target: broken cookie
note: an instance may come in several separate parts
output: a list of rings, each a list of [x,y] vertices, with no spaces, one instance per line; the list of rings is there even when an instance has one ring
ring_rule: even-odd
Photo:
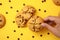
[[[17,14],[16,18],[16,22],[18,26],[23,27],[25,26],[27,22],[33,15],[36,11],[34,7],[30,6],[26,6]]]
[[[41,24],[42,22],[43,24],[43,19],[40,17],[35,15],[32,17],[31,18],[28,22],[27,25],[28,26],[30,30],[37,32],[38,32],[42,29]]]

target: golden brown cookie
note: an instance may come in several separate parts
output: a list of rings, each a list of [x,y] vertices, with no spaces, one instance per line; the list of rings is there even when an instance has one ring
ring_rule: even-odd
[[[0,15],[0,28],[1,28],[5,25],[6,21],[5,17],[1,14]]]
[[[24,12],[33,13],[31,14],[35,13],[36,9],[33,7],[29,5],[27,6],[26,6],[21,10]]]
[[[16,18],[16,22],[18,26],[23,27],[25,26],[28,20],[32,17],[35,12],[36,11],[34,7],[29,6],[25,6],[17,15]]]
[[[60,6],[60,0],[53,0],[54,3],[58,6]]]
[[[43,20],[41,17],[34,15],[36,16],[31,17],[31,18],[28,22],[27,24],[30,30],[37,32],[41,30],[42,28],[40,24],[44,21]]]

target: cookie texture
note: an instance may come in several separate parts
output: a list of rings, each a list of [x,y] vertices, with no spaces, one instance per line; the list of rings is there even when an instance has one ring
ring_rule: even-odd
[[[0,15],[0,28],[3,28],[6,22],[6,21],[5,17],[1,14]]]
[[[28,26],[30,30],[37,32],[38,32],[44,27],[41,27],[41,23],[43,23],[43,19],[40,17],[35,15],[32,17],[31,18],[28,22],[27,25]]]
[[[36,11],[34,7],[30,6],[25,6],[16,16],[16,22],[18,26],[23,27],[25,26],[29,19],[33,16]]]
[[[60,6],[60,0],[51,0],[53,1],[55,5]]]

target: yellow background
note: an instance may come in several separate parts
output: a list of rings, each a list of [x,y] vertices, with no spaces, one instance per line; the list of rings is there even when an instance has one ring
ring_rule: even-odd
[[[11,2],[8,1],[10,0],[0,0],[0,3],[2,3],[2,5],[0,5],[0,13],[4,15],[6,18],[6,22],[5,26],[1,29],[0,30],[0,40],[18,40],[19,37],[20,39],[21,40],[60,40],[60,38],[59,38],[55,36],[49,31],[46,29],[41,30],[40,32],[32,32],[32,31],[27,28],[29,27],[22,28],[18,28],[18,27],[15,22],[14,24],[13,21],[15,21],[16,14],[19,13],[15,11],[19,10],[20,11],[24,6],[23,5],[25,2],[25,5],[31,5],[35,7],[37,11],[36,14],[37,15],[38,15],[43,18],[44,18],[50,15],[55,16],[57,16],[60,10],[60,6],[56,6],[52,1],[53,0],[46,0],[46,2],[42,3],[42,0],[11,0]],[[51,33],[49,35],[46,33]],[[37,10],[40,9],[41,9],[41,11]],[[46,12],[43,11],[46,10]],[[8,12],[8,14],[5,13]],[[13,31],[16,30],[16,32]],[[23,33],[23,35],[20,34]],[[42,36],[43,37],[40,36],[41,34]],[[9,38],[6,37],[9,36]],[[34,36],[34,38],[31,37]],[[9,8],[12,7],[14,8]]]

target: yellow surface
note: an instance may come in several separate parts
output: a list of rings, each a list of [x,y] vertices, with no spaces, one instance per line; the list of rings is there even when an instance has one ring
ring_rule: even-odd
[[[38,15],[43,18],[49,16],[49,15],[56,16],[57,16],[59,11],[60,11],[60,6],[56,6],[52,1],[53,0],[47,0],[46,2],[42,3],[42,0],[11,0],[11,2],[8,1],[10,0],[0,0],[0,3],[2,3],[2,5],[0,5],[0,13],[3,14],[6,18],[6,25],[1,29],[0,30],[0,40],[18,40],[19,37],[20,39],[21,40],[60,40],[60,38],[59,38],[55,36],[49,31],[46,29],[44,29],[39,32],[32,32],[32,31],[27,28],[29,27],[22,28],[18,28],[18,27],[15,22],[14,24],[13,21],[15,21],[15,17],[18,12],[15,11],[19,10],[20,11],[24,6],[23,5],[25,2],[25,5],[31,5],[35,7],[37,11],[36,14],[37,15]],[[38,11],[38,9],[41,9],[41,11]],[[9,8],[12,6],[14,8]],[[49,35],[46,33],[51,33]],[[46,13],[43,11],[46,10]],[[5,13],[8,12],[8,14]],[[13,31],[16,30],[16,32]],[[23,33],[23,35],[20,34]],[[42,36],[43,37],[40,36],[41,34]],[[6,37],[9,36],[9,38]],[[34,36],[34,38],[31,37]]]

